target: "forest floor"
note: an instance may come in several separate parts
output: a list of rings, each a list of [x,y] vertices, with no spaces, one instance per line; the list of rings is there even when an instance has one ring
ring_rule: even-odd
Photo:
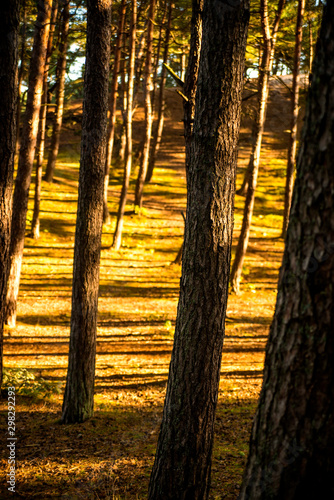
[[[16,489],[18,498],[105,499],[145,499],[160,425],[174,332],[181,267],[172,263],[181,245],[184,225],[181,211],[185,211],[186,195],[182,122],[182,103],[174,90],[167,90],[167,116],[163,141],[153,180],[145,189],[144,210],[135,216],[132,211],[135,171],[133,175],[125,220],[122,246],[119,252],[110,251],[122,176],[121,166],[114,166],[109,193],[112,222],[103,229],[99,306],[94,417],[81,425],[59,425],[66,373],[71,305],[72,264],[75,227],[79,162],[79,127],[71,117],[73,113],[80,114],[78,105],[72,105],[67,114],[55,182],[49,185],[43,182],[40,240],[26,239],[16,328],[4,330],[4,361],[6,369],[6,384],[16,386]],[[211,499],[233,499],[237,497],[245,464],[252,421],[261,385],[266,340],[274,309],[278,274],[283,248],[281,234],[288,128],[289,92],[279,81],[273,81],[262,153],[262,159],[248,254],[245,263],[240,295],[229,295],[213,455]],[[238,180],[239,186],[249,157],[253,98],[245,101],[239,151]],[[11,498],[5,476],[8,457],[7,438],[7,400],[1,400],[1,467],[3,474],[0,498]],[[244,198],[236,196],[234,250],[240,228]],[[134,116],[139,129],[143,114],[140,106]],[[30,224],[33,193],[31,192],[28,229]]]

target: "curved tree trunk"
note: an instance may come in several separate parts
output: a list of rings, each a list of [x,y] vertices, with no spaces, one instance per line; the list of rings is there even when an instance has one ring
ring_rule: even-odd
[[[2,385],[3,367],[3,338],[4,312],[6,301],[6,294],[10,263],[10,255],[9,257],[11,226],[14,159],[16,144],[16,121],[17,91],[17,74],[19,35],[19,24],[20,4],[19,0],[14,0],[10,2],[3,2],[0,6],[0,72],[1,88],[0,111],[0,202],[0,286],[0,390]]]
[[[261,22],[264,45],[258,81],[258,96],[259,102],[258,111],[254,126],[253,135],[254,141],[247,174],[249,183],[246,196],[242,225],[235,256],[231,272],[231,290],[238,294],[244,259],[247,251],[254,205],[260,159],[262,139],[264,127],[269,87],[269,78],[272,66],[277,33],[285,0],[279,0],[278,7],[273,27],[270,33],[268,8],[268,4],[267,0],[261,0]]]
[[[107,140],[106,163],[105,168],[104,191],[103,223],[108,224],[110,221],[110,217],[108,207],[108,197],[109,173],[113,149],[116,118],[116,108],[118,85],[118,76],[120,68],[121,50],[123,35],[125,18],[126,6],[125,0],[122,0],[120,8],[120,13],[115,52],[113,73],[112,84],[109,99],[109,124],[107,134]]]
[[[93,415],[95,370],[96,335],[100,258],[103,211],[103,194],[106,148],[109,67],[111,27],[111,0],[87,0],[87,26],[86,65],[84,87],[83,117],[79,182],[79,191],[74,254],[70,343],[68,371],[62,411],[61,423],[81,423]]]
[[[34,40],[29,72],[29,82],[26,109],[23,125],[18,167],[13,200],[13,211],[10,253],[11,265],[7,292],[6,321],[9,326],[16,326],[16,311],[24,244],[29,191],[34,158],[43,86],[44,70],[50,25],[51,7],[52,0],[45,0],[38,3],[38,13],[35,27]]]
[[[161,72],[159,92],[158,113],[157,123],[154,131],[147,172],[145,182],[150,182],[152,178],[156,159],[160,146],[162,135],[164,123],[164,119],[165,103],[164,94],[166,79],[166,69],[165,65],[168,61],[168,55],[170,35],[171,29],[171,25],[173,2],[170,0],[168,8],[168,17],[165,38],[164,46],[163,63]]]
[[[233,206],[242,92],[244,62],[249,12],[249,2],[241,2],[231,7],[216,0],[205,0],[203,14],[203,37],[199,71],[191,154],[189,158],[187,182],[188,186],[188,199],[185,234],[183,265],[173,351],[171,360],[163,418],[149,489],[149,500],[196,500],[208,498],[215,412],[217,400],[227,298],[230,256],[233,225]]]
[[[48,161],[44,178],[46,182],[53,182],[54,173],[58,154],[63,115],[65,88],[66,64],[68,40],[69,24],[69,0],[66,0],[62,13],[61,35],[56,72],[57,77],[56,96],[56,109],[54,117],[50,151],[49,152]]]
[[[38,239],[40,234],[40,222],[39,218],[42,180],[42,169],[44,156],[46,123],[48,98],[47,96],[48,86],[47,80],[52,49],[53,37],[58,9],[58,0],[53,0],[51,20],[48,43],[47,53],[44,72],[43,91],[39,120],[39,124],[36,147],[36,171],[35,182],[34,205],[33,215],[31,227],[31,234],[34,239]]]
[[[282,266],[279,281],[276,308],[267,347],[263,385],[251,437],[250,450],[239,500],[270,500],[322,499],[334,497],[334,319],[334,296],[333,292],[334,274],[334,171],[333,167],[334,147],[333,137],[334,123],[334,2],[328,2],[324,10],[322,26],[313,67],[313,79],[309,94],[304,127],[297,163],[297,174]]]
[[[120,198],[115,231],[114,234],[112,247],[116,250],[120,249],[127,196],[132,165],[132,119],[134,83],[135,58],[136,38],[137,8],[136,0],[132,0],[132,7],[130,31],[130,42],[128,76],[127,108],[126,117],[126,140],[125,159],[123,183]]]
[[[146,52],[145,73],[144,86],[145,108],[145,137],[142,156],[135,191],[135,206],[141,208],[143,201],[143,193],[144,185],[147,173],[152,127],[153,116],[152,115],[151,93],[152,77],[151,79],[152,65],[152,54],[153,38],[154,20],[156,0],[150,0],[150,4],[147,34]]]
[[[305,4],[305,0],[298,0],[298,6],[295,42],[294,66],[293,75],[292,98],[292,110],[290,138],[288,153],[288,157],[285,192],[284,209],[282,237],[285,238],[288,225],[293,189],[293,182],[295,166],[297,139],[297,130],[299,107],[299,72],[301,52],[302,34],[302,26]]]

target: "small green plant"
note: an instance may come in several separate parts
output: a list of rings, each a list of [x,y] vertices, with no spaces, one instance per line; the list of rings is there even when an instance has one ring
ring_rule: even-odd
[[[60,384],[55,384],[57,383],[47,381],[41,377],[36,377],[36,375],[30,371],[24,368],[4,368],[3,381],[3,387],[15,387],[15,391],[17,395],[26,396],[37,398],[49,397],[53,394],[60,394]]]

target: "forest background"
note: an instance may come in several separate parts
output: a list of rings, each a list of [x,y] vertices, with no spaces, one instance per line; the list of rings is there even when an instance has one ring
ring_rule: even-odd
[[[39,123],[45,123],[45,147],[41,127],[29,200],[17,317],[4,332],[4,385],[17,387],[17,420],[18,452],[17,488],[24,497],[47,498],[143,498],[147,490],[161,416],[177,306],[180,265],[173,263],[182,245],[186,194],[184,156],[182,83],[185,78],[190,39],[191,2],[157,2],[154,15],[150,78],[147,72],[149,10],[153,2],[142,1],[138,5],[134,75],[133,162],[129,184],[127,205],[124,205],[122,238],[115,249],[116,216],[119,211],[119,198],[124,182],[125,130],[128,90],[130,7],[124,2],[113,2],[112,19],[110,97],[118,84],[115,116],[115,137],[108,184],[108,210],[104,214],[100,276],[98,330],[94,417],[79,426],[58,426],[66,374],[71,303],[72,271],[79,166],[83,79],[82,59],[85,53],[85,2],[59,3],[55,17],[53,39],[50,45],[45,92]],[[282,238],[286,169],[291,127],[291,99],[296,37],[297,2],[290,1],[283,8],[272,65],[267,115],[249,244],[238,294],[229,297],[213,458],[211,498],[236,498],[247,453],[250,428],[261,383],[265,344],[275,302],[277,280],[284,242]],[[242,183],[252,148],[252,133],[259,92],[256,79],[263,52],[259,3],[252,2],[246,61],[242,125],[239,145],[238,188]],[[18,138],[23,132],[22,123],[27,99],[28,75],[37,9],[36,2],[24,1],[21,6],[21,29],[19,78],[21,82],[18,111]],[[302,121],[303,108],[321,15],[321,4],[309,1],[305,7],[300,63],[301,77],[299,125]],[[153,138],[163,112],[164,122],[160,148],[157,152],[152,179],[143,186],[142,198],[138,200],[138,179],[143,166],[148,119],[144,88],[148,85],[154,107]],[[240,233],[245,197],[236,196],[234,251]],[[269,1],[269,12],[273,21],[277,5]],[[166,46],[168,50],[167,69],[162,65]],[[41,165],[48,169],[41,183]],[[160,89],[164,89],[165,104],[160,97]],[[121,27],[122,8],[125,14]],[[6,462],[4,446],[2,461]]]

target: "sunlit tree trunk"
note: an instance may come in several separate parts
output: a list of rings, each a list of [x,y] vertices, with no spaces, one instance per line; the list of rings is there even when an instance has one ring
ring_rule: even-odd
[[[17,73],[19,42],[19,24],[20,4],[19,0],[14,0],[10,2],[3,2],[0,6],[0,77],[1,85],[0,108],[0,219],[0,334],[0,389],[2,385],[3,367],[3,338],[4,312],[6,301],[6,293],[10,264],[9,256],[11,225],[14,159],[16,144],[16,117],[17,95]]]
[[[48,44],[47,53],[44,72],[43,91],[39,120],[36,149],[36,168],[34,202],[34,207],[31,228],[31,234],[34,239],[38,239],[40,234],[40,220],[39,218],[40,208],[42,177],[42,169],[44,156],[46,124],[48,97],[47,98],[48,85],[47,79],[49,70],[50,59],[52,52],[53,37],[58,9],[58,1],[54,0],[53,2]]]
[[[53,123],[53,128],[51,140],[51,144],[48,159],[45,175],[46,182],[53,182],[54,173],[58,154],[63,115],[64,103],[65,85],[67,50],[68,43],[69,21],[70,16],[69,9],[69,0],[67,0],[62,11],[61,32],[61,37],[60,41],[56,72],[57,77],[56,96],[56,106]]]
[[[135,206],[142,208],[144,183],[146,178],[148,165],[153,118],[152,116],[151,95],[152,77],[151,79],[152,65],[152,56],[153,34],[155,8],[156,0],[150,0],[150,4],[148,24],[147,32],[146,49],[145,74],[144,83],[145,113],[145,137],[142,156],[137,180],[135,194]]]
[[[226,309],[233,224],[233,212],[238,141],[242,93],[243,75],[249,13],[249,3],[242,1],[232,6],[216,0],[205,0],[203,14],[203,36],[198,81],[192,143],[188,167],[187,184],[188,192],[183,264],[176,327],[161,429],[149,489],[149,500],[192,500],[207,499],[209,491],[214,419],[217,401]]]
[[[113,149],[116,118],[116,107],[118,87],[118,76],[120,69],[121,52],[125,18],[126,8],[126,4],[125,0],[122,0],[120,8],[120,13],[115,52],[112,83],[109,98],[109,122],[107,134],[107,141],[106,164],[105,169],[104,192],[104,198],[103,221],[106,225],[110,221],[110,217],[108,207],[108,197],[109,173]]]
[[[277,33],[285,0],[279,0],[277,11],[272,30],[270,30],[269,20],[268,5],[267,0],[261,0],[260,8],[263,39],[264,45],[259,72],[258,83],[258,97],[259,101],[257,114],[252,135],[253,141],[252,151],[246,175],[248,180],[248,184],[244,209],[242,225],[235,256],[231,272],[231,290],[238,294],[244,259],[247,251],[254,205],[260,159],[262,139],[264,127],[269,87],[269,78],[272,66]]]
[[[126,141],[126,124],[127,104],[127,100],[126,69],[125,58],[123,57],[120,62],[121,82],[120,92],[121,96],[122,108],[122,117],[123,121],[120,136],[120,144],[118,156],[121,161],[124,161],[125,157]]]
[[[108,97],[111,25],[111,0],[87,0],[87,25],[86,64],[84,84],[84,95],[78,206],[76,228],[73,272],[72,305],[69,360],[61,421],[66,424],[82,422],[93,415],[95,369],[97,311],[98,303],[99,273],[103,212],[103,192],[105,167]]]
[[[290,137],[288,152],[288,157],[285,192],[284,209],[282,236],[285,239],[289,218],[293,188],[293,182],[296,156],[297,136],[297,129],[299,109],[299,73],[301,52],[302,36],[302,26],[305,4],[305,0],[299,0],[298,4],[295,41],[294,66],[293,73],[292,98],[291,100],[292,110]]]
[[[323,19],[313,67],[313,77],[307,105],[304,128],[297,163],[297,174],[278,289],[276,308],[267,346],[263,385],[251,437],[249,455],[239,500],[271,500],[328,499],[334,497],[334,298],[333,290],[334,276],[334,170],[333,166],[334,148],[333,136],[334,124],[334,3],[329,0],[324,8]]]
[[[146,178],[146,182],[150,182],[152,178],[156,159],[160,146],[164,124],[164,120],[165,102],[164,95],[166,79],[166,69],[165,65],[168,61],[168,55],[171,26],[172,11],[173,7],[173,2],[169,0],[168,11],[168,17],[165,38],[164,44],[163,63],[161,72],[159,92],[158,110],[158,114],[156,126],[153,134],[152,143],[149,160]]]
[[[16,311],[24,244],[29,191],[34,158],[43,86],[44,70],[50,25],[51,7],[52,0],[45,0],[38,3],[37,21],[35,25],[34,40],[29,72],[29,80],[26,109],[24,117],[18,166],[13,199],[13,209],[10,254],[11,266],[7,292],[6,321],[9,326],[16,326]]]
[[[116,224],[112,247],[117,250],[121,247],[121,242],[127,196],[132,165],[132,113],[133,103],[134,81],[135,60],[136,38],[137,8],[136,0],[132,0],[132,6],[130,30],[129,53],[128,78],[127,106],[126,117],[126,143],[124,172],[123,183],[120,198]]]

